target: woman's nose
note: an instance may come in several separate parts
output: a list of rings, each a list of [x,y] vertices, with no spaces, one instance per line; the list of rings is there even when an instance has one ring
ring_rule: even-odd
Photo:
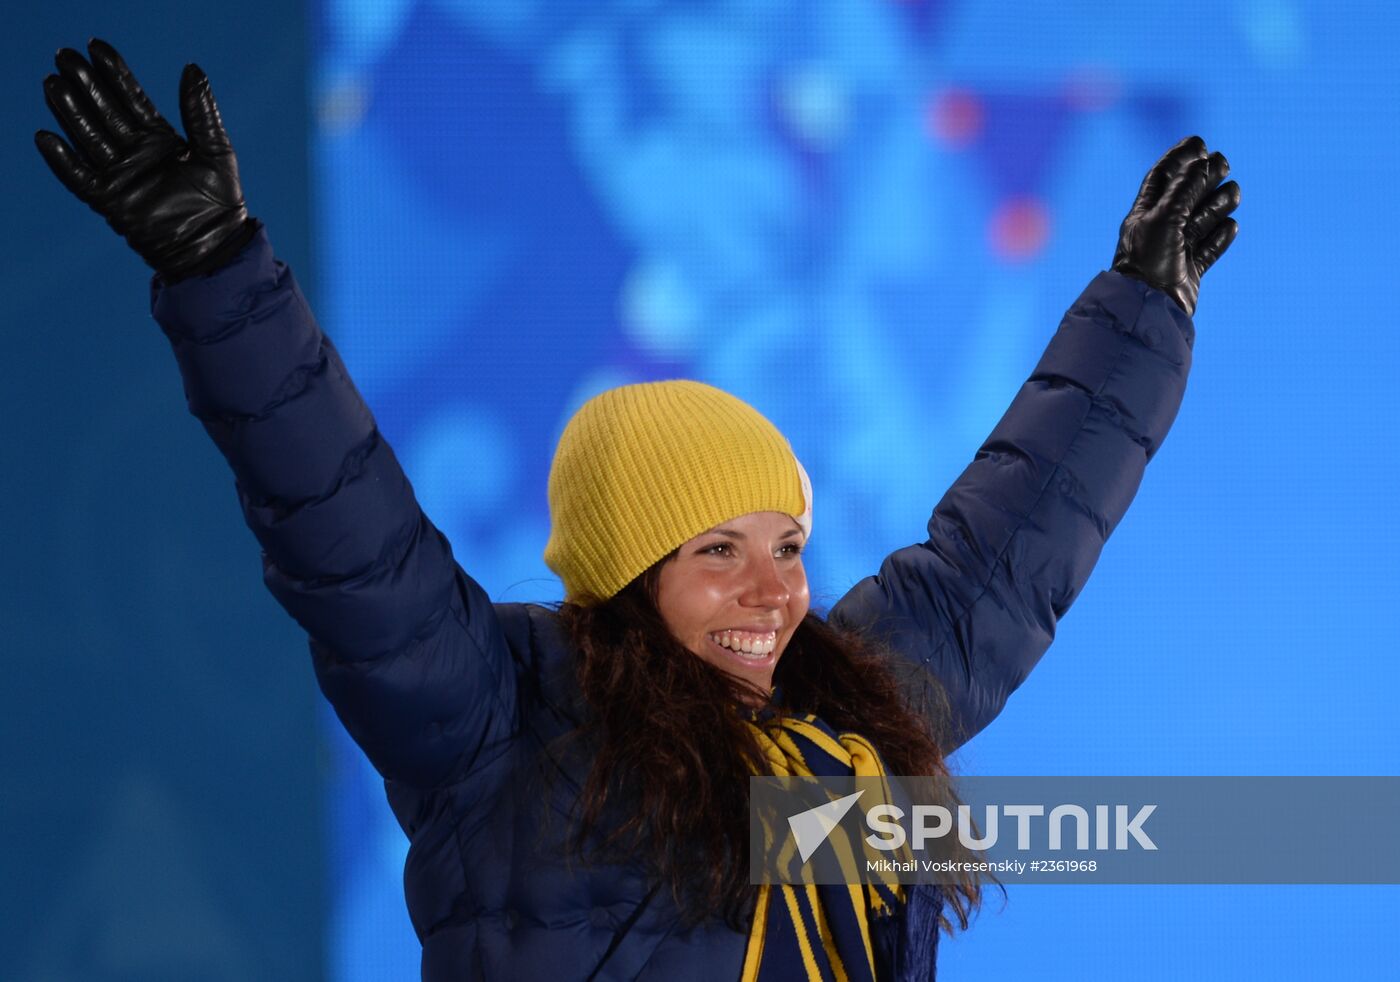
[[[747,582],[741,602],[748,606],[779,608],[785,606],[790,598],[790,591],[775,562],[770,556],[753,561],[746,572]]]

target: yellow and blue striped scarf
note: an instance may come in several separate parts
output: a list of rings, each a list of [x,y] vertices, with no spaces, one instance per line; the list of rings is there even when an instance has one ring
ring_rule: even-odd
[[[891,878],[883,882],[835,884],[780,884],[760,886],[740,982],[885,982],[894,977],[932,979],[937,913],[942,901],[934,887],[912,887],[920,914],[919,925],[906,925],[906,889]],[[865,738],[853,733],[838,734],[814,715],[794,717],[762,713],[751,722],[774,776],[885,777],[885,769],[876,749]],[[905,964],[909,957],[899,957],[905,931],[911,926],[933,934],[912,972]],[[929,925],[926,913],[932,908],[935,924]]]

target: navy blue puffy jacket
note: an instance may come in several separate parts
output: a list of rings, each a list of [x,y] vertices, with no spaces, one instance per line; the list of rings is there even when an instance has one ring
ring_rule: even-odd
[[[391,806],[411,843],[405,875],[408,908],[423,949],[423,978],[437,980],[736,979],[746,937],[716,923],[682,934],[667,890],[653,890],[640,868],[568,869],[555,842],[585,761],[562,761],[548,797],[533,776],[541,747],[575,727],[580,714],[565,642],[549,609],[533,605],[495,604],[456,563],[446,540],[421,511],[404,473],[292,278],[261,232],[233,263],[211,275],[152,289],[152,311],[174,347],[189,404],[234,469],[245,518],[262,546],[265,583],[308,634],[318,682],[347,729],[383,777]],[[1050,645],[1058,619],[1075,599],[1178,411],[1190,362],[1193,323],[1167,296],[1118,273],[1101,272],[1071,307],[1032,374],[973,461],[933,511],[926,541],[897,551],[830,610],[831,621],[877,633],[916,670],[936,678],[949,693],[959,744],[992,720]]]

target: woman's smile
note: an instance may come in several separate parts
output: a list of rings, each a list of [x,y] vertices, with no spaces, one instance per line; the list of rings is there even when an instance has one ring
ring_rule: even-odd
[[[749,665],[757,665],[769,659],[775,662],[777,630],[762,633],[734,630],[725,630],[706,634],[707,641],[727,654],[736,656]]]

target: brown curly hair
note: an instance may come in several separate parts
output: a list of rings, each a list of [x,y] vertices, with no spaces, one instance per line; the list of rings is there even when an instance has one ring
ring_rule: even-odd
[[[751,727],[734,706],[771,697],[694,655],[672,636],[655,604],[660,568],[677,554],[673,550],[609,600],[589,604],[563,603],[557,608],[576,653],[577,684],[591,712],[574,738],[588,742],[594,759],[578,801],[572,849],[597,861],[642,854],[660,881],[667,882],[688,924],[718,915],[738,931],[751,919],[757,889],[749,883],[749,777],[769,772]],[[773,673],[785,713],[815,713],[836,730],[861,733],[878,749],[889,774],[948,777],[940,746],[947,701],[938,694],[918,709],[911,706],[894,671],[892,654],[858,634],[836,628],[815,613],[807,613]],[[947,905],[963,930],[981,902],[981,883],[972,875],[943,889]],[[953,925],[945,914],[939,921],[949,933]],[[621,821],[603,822],[605,812]]]

